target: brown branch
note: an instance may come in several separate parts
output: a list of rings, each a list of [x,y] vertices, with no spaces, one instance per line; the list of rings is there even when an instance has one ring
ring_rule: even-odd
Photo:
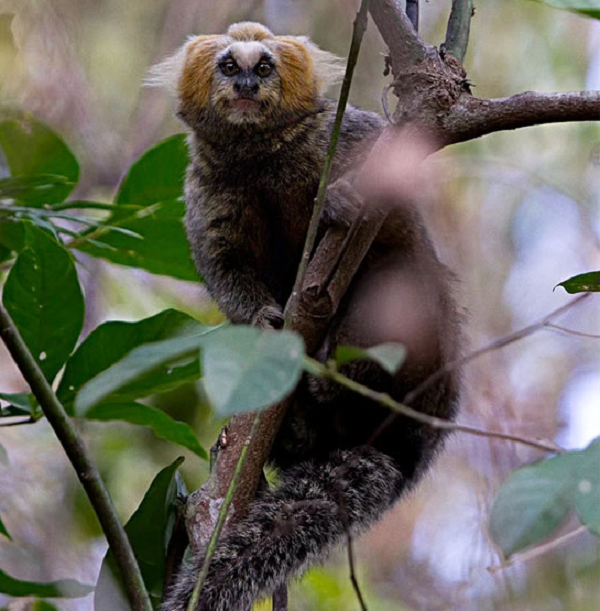
[[[577,337],[581,337],[595,339],[600,339],[600,334],[594,334],[571,329],[558,325],[551,323],[547,323],[545,328],[558,331],[567,335],[572,335]]]
[[[466,54],[469,40],[471,20],[474,14],[473,0],[453,0],[447,28],[445,43],[446,52],[449,53],[462,63]]]
[[[362,611],[368,611],[368,609],[361,591],[356,575],[354,560],[353,543],[353,538],[349,526],[346,527],[347,539],[347,550],[351,583],[354,589]]]
[[[443,120],[442,133],[446,144],[471,140],[493,132],[516,129],[541,124],[575,121],[600,121],[600,91],[582,91],[580,92],[550,93],[525,92],[506,98],[482,99],[467,95],[462,96]]]
[[[406,14],[415,31],[418,32],[419,28],[419,0],[406,0]]]
[[[411,66],[415,63],[424,59],[428,52],[428,47],[423,43],[405,12],[399,0],[371,0],[370,12],[376,25],[389,49],[393,64],[395,68],[394,72],[401,71],[403,67]]]

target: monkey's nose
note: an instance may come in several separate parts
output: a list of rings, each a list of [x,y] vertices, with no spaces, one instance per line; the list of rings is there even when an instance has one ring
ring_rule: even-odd
[[[248,79],[244,79],[235,82],[233,86],[234,92],[239,94],[243,97],[252,97],[259,92],[259,84]]]

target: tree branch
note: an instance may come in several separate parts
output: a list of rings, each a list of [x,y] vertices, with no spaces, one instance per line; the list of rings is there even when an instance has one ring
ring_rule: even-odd
[[[419,29],[419,0],[406,0],[406,14],[413,27],[416,33]]]
[[[474,14],[473,0],[453,0],[447,28],[445,43],[446,52],[449,53],[462,63],[464,60],[468,46],[471,20]]]
[[[443,120],[442,133],[446,144],[462,142],[480,137],[493,132],[516,129],[541,124],[574,121],[600,121],[600,91],[582,91],[578,92],[550,93],[525,92],[507,98],[487,99],[476,98],[469,95],[463,95]]]
[[[369,9],[375,23],[389,49],[395,74],[425,58],[429,49],[420,38],[403,8],[398,0],[372,0]]]
[[[11,356],[19,368],[70,460],[98,518],[120,572],[130,602],[134,611],[152,611],[152,606],[143,581],[142,576],[125,531],[116,511],[111,498],[89,453],[71,421],[19,333],[6,309],[0,305],[0,334]]]

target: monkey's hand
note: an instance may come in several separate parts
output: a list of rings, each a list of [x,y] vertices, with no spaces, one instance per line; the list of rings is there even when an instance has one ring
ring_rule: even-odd
[[[358,215],[364,210],[364,200],[353,184],[349,176],[347,175],[339,178],[331,184],[327,191],[326,202],[324,213],[325,222],[329,225],[335,225],[350,226]]]
[[[269,305],[265,305],[257,312],[253,318],[252,323],[255,326],[262,329],[279,329],[283,328],[284,322],[284,317],[283,312],[279,306]]]

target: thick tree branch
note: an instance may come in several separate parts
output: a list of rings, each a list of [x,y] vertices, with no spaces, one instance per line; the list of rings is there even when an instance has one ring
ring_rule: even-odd
[[[466,54],[469,40],[470,28],[471,19],[474,13],[473,0],[452,0],[452,7],[447,27],[445,46],[446,52],[450,54],[462,63]]]
[[[406,68],[425,58],[429,49],[419,37],[399,0],[372,0],[369,9],[374,21],[390,51],[390,54],[394,68],[394,73],[401,72]]]
[[[550,93],[525,92],[507,98],[489,99],[476,98],[469,95],[463,95],[443,120],[442,131],[446,144],[455,143],[477,138],[493,132],[516,129],[541,124],[574,121],[600,121],[600,91],[582,91],[580,92]]]
[[[109,545],[112,551],[130,602],[134,611],[152,611],[152,606],[143,581],[142,576],[125,531],[102,479],[86,447],[77,432],[72,422],[19,333],[6,309],[0,305],[0,334],[11,356],[19,368],[70,460],[98,518]]]

